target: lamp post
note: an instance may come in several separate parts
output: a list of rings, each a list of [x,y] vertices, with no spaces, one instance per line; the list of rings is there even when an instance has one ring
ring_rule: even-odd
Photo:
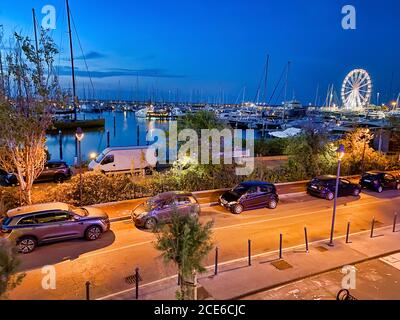
[[[338,167],[336,180],[336,184],[334,202],[332,220],[331,233],[329,246],[334,246],[333,237],[334,239],[334,231],[336,215],[337,202],[339,185],[340,177],[341,166],[341,162],[345,154],[345,149],[344,145],[340,145],[336,152],[337,153],[338,163]]]
[[[81,143],[82,139],[83,141],[84,135],[83,131],[79,126],[76,131],[76,136],[78,143],[78,163],[79,167],[80,185],[80,201],[82,201],[83,193],[82,173],[82,160]]]

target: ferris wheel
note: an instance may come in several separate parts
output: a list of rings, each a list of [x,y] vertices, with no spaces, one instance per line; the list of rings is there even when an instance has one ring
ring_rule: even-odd
[[[345,109],[352,111],[362,110],[363,108],[367,107],[369,103],[371,98],[372,88],[372,82],[368,72],[362,69],[355,69],[348,74],[344,80],[342,87],[341,94],[343,104]]]

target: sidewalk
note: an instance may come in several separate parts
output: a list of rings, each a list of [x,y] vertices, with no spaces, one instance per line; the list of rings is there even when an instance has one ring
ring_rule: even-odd
[[[305,253],[305,246],[300,246],[284,249],[282,261],[278,259],[278,251],[253,257],[252,266],[248,267],[248,257],[234,261],[220,264],[218,276],[214,276],[214,267],[210,266],[207,273],[199,278],[199,299],[231,300],[244,299],[248,296],[282,286],[286,284],[340,268],[346,265],[352,265],[400,252],[400,232],[393,233],[390,227],[375,229],[375,235],[371,240],[369,231],[355,234],[350,237],[351,244],[346,244],[344,237],[335,239],[335,247],[329,247],[326,239],[310,244],[310,253]],[[140,300],[174,300],[177,288],[176,281],[176,276],[140,287]],[[110,298],[115,299],[134,299],[133,290]]]

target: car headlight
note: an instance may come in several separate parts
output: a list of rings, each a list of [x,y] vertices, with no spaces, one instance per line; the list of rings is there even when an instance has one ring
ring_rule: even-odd
[[[238,203],[235,201],[227,203],[231,206],[235,205],[236,204]]]
[[[141,219],[145,217],[148,213],[146,212],[142,212],[144,213],[141,213],[137,215],[136,216],[137,219]]]

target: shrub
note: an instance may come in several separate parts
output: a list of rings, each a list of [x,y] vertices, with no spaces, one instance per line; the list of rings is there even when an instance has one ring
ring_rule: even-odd
[[[20,206],[20,199],[18,193],[15,192],[15,188],[10,188],[0,187],[0,218],[3,217],[8,210],[13,209],[19,206]]]

